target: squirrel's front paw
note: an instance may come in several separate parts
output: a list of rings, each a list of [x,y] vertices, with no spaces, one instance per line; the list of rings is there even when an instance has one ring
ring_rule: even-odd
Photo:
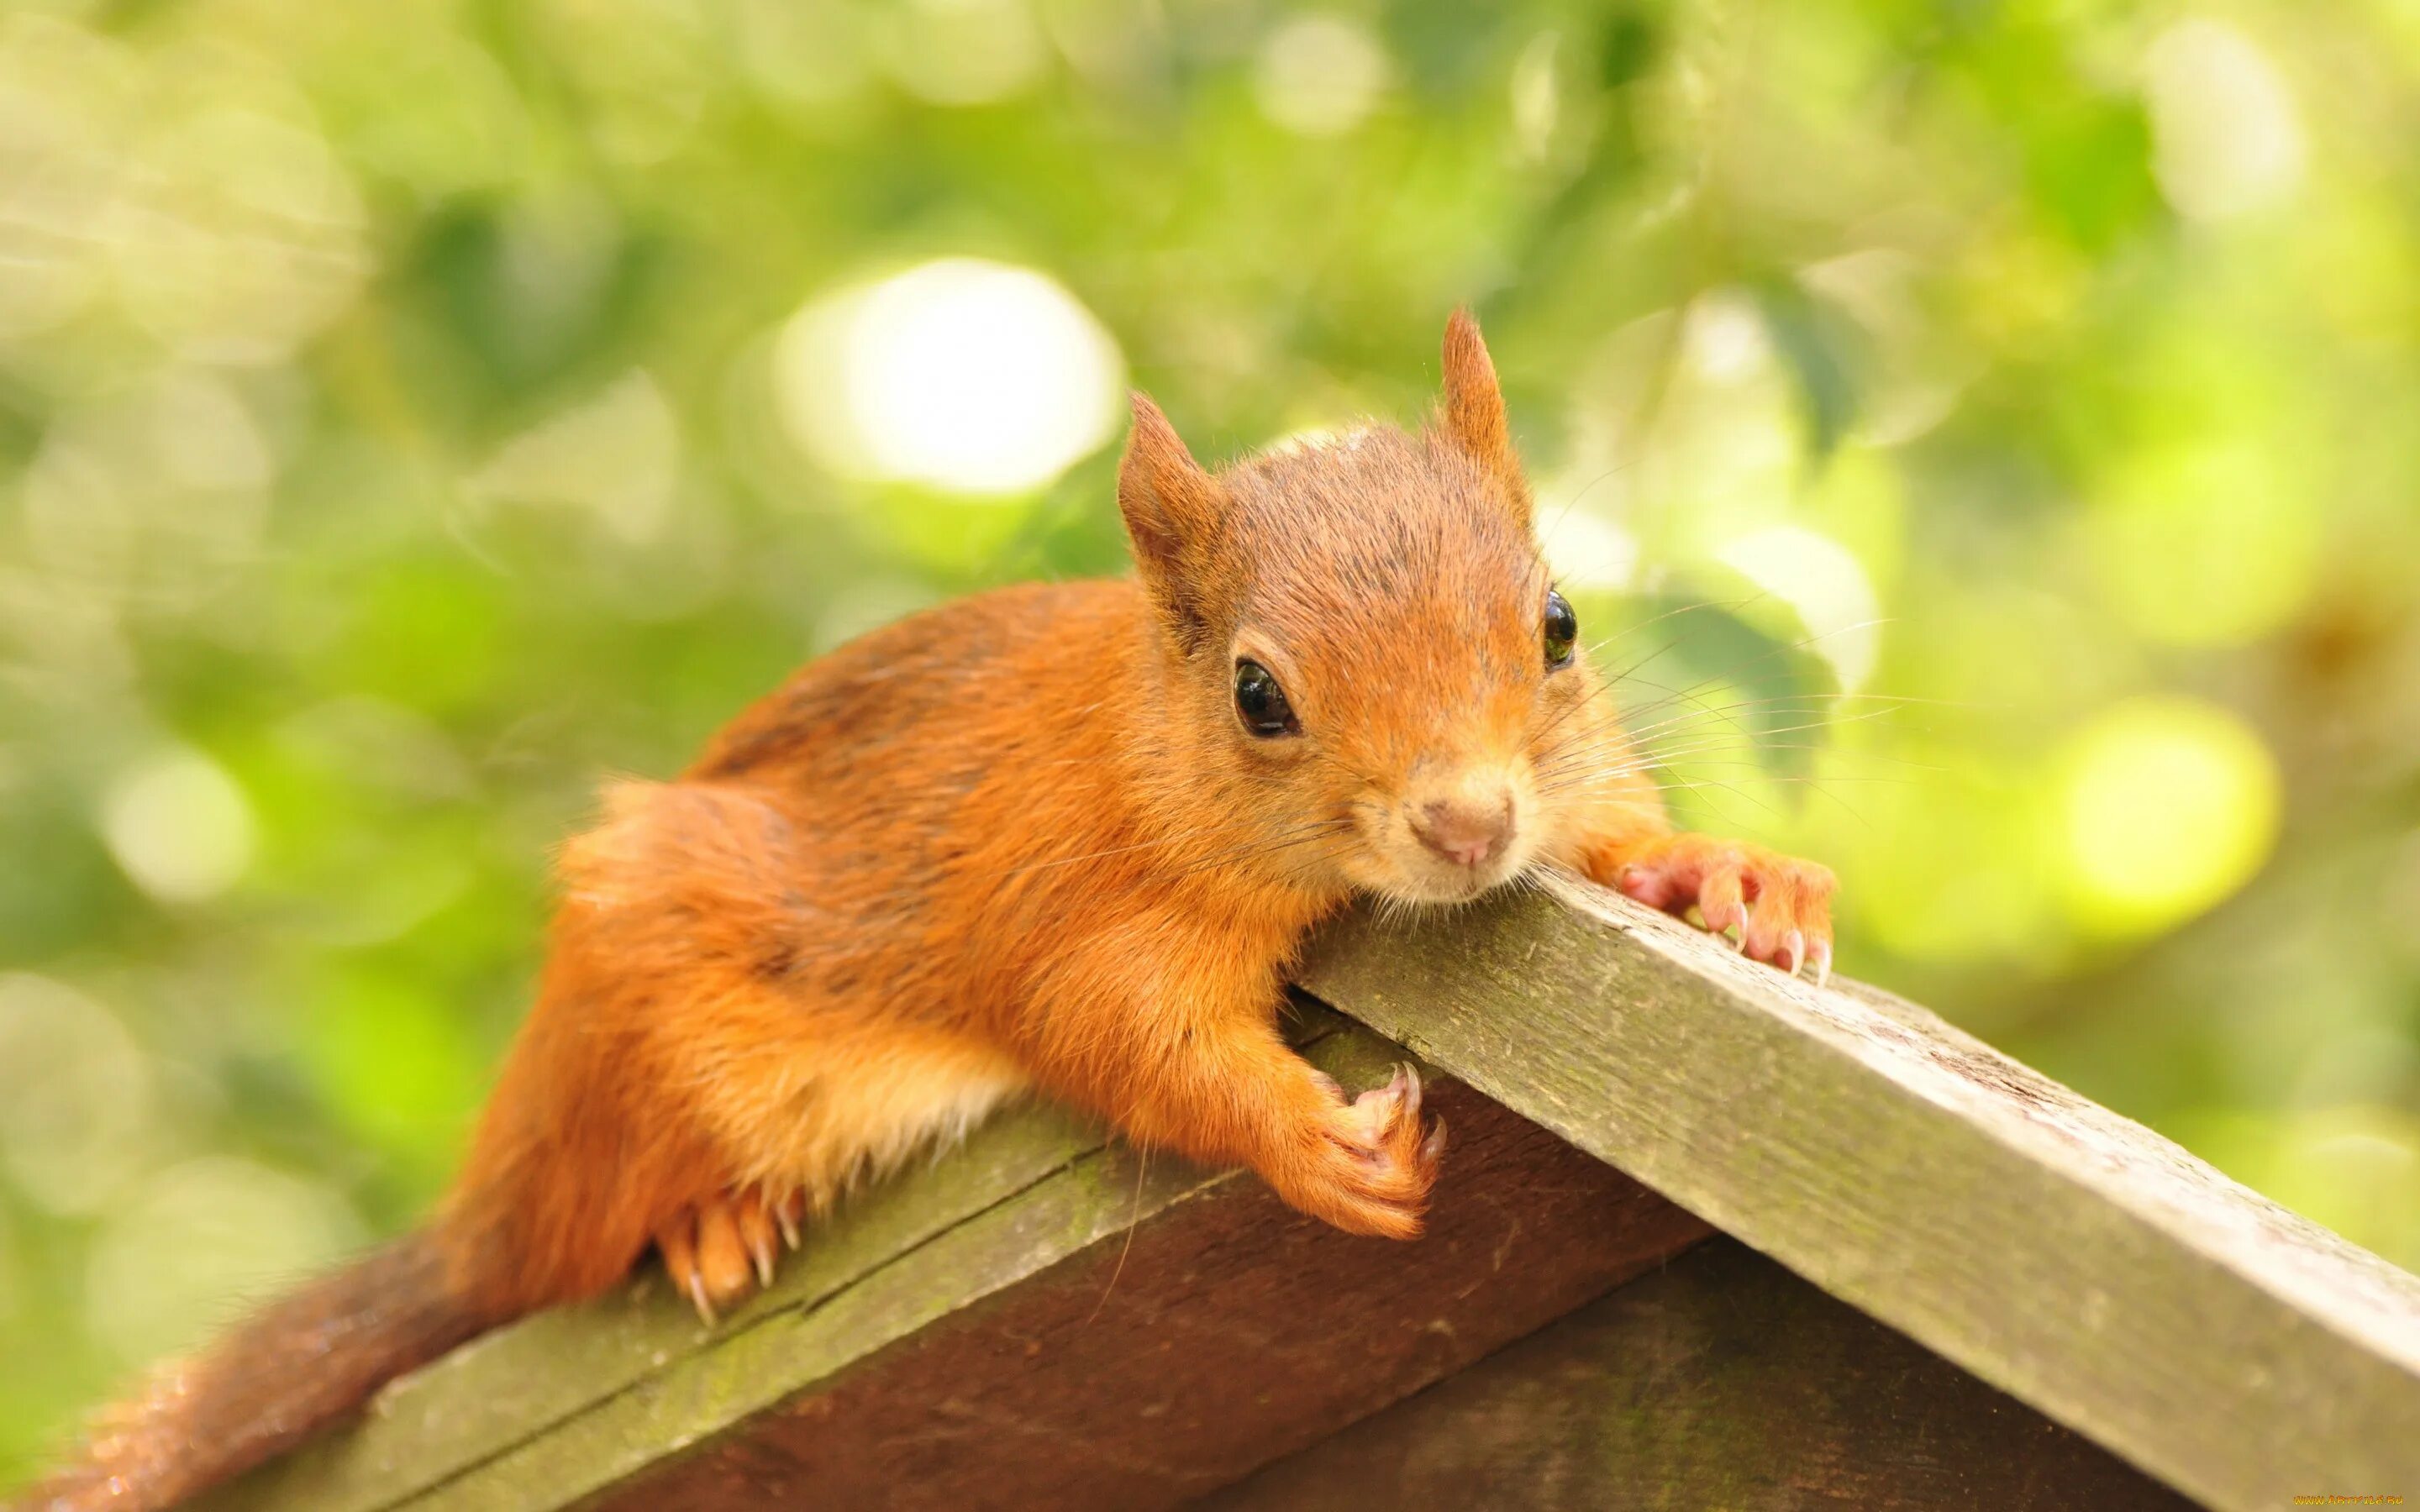
[[[804,1201],[796,1193],[773,1202],[757,1190],[729,1194],[684,1210],[657,1231],[656,1242],[675,1288],[689,1299],[709,1327],[717,1321],[717,1309],[732,1306],[772,1281],[778,1242],[798,1246]]]
[[[1407,1240],[1418,1236],[1445,1145],[1446,1130],[1442,1119],[1425,1128],[1420,1115],[1421,1088],[1416,1072],[1401,1066],[1388,1084],[1326,1109],[1296,1136],[1264,1173],[1282,1197],[1299,1210],[1353,1233]]]
[[[1830,901],[1837,883],[1832,872],[1820,864],[1786,856],[1756,845],[1692,834],[1672,835],[1590,869],[1596,879],[1648,905],[1678,915],[1696,907],[1707,930],[1719,933],[1736,926],[1741,952],[1792,973],[1811,965],[1818,984],[1828,979],[1833,951]]]

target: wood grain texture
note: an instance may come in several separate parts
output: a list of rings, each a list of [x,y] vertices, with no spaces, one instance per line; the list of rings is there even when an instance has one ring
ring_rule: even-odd
[[[1409,1246],[1349,1237],[1289,1211],[1249,1178],[1221,1180],[1156,1212],[1126,1240],[1114,1234],[927,1328],[791,1399],[714,1451],[629,1485],[602,1504],[620,1512],[675,1505],[703,1512],[813,1504],[820,1507],[1128,1509],[1176,1504],[1459,1369],[1704,1237],[1704,1227],[1602,1165],[1463,1088],[1441,1083],[1430,1100],[1456,1132],[1456,1172],[1441,1187],[1428,1235]]]
[[[620,1507],[1162,1506],[1222,1484],[1433,1381],[1706,1237],[1708,1227],[1588,1156],[1463,1088],[1439,1081],[1431,1103],[1453,1123],[1454,1159],[1424,1240],[1406,1245],[1350,1237],[1292,1213],[1249,1176],[1150,1162],[1038,1112],[1011,1116],[961,1157],[913,1176],[804,1252],[799,1276],[710,1335],[654,1294],[526,1324],[404,1383],[359,1431],[230,1490],[221,1508],[540,1508],[589,1504]],[[1349,1087],[1381,1080],[1399,1049],[1341,1024],[1307,1052]]]
[[[2420,1281],[2230,1181],[2169,1142],[2095,1105],[1910,1006],[1863,988],[1824,991],[1740,960],[1696,932],[1583,884],[1546,896],[1504,897],[1415,932],[1352,918],[1317,941],[1301,979],[1315,994],[1970,1371],[2195,1497],[2225,1508],[2275,1508],[2300,1493],[2420,1493]]]
[[[678,1361],[690,1358],[773,1316],[819,1308],[905,1255],[1099,1151],[1102,1135],[1055,1109],[1025,1106],[995,1119],[948,1158],[862,1193],[783,1265],[773,1288],[709,1333],[655,1273],[644,1270],[628,1292],[582,1305],[549,1310],[487,1335],[386,1388],[364,1419],[202,1500],[205,1512],[307,1508],[312,1512],[378,1512],[436,1489],[494,1457],[594,1411]]]
[[[1203,1512],[1357,1512],[1363,1508],[1515,1507],[1536,1512],[1809,1512],[1817,1507],[1906,1512],[2182,1512],[2194,1504],[2098,1447],[1729,1239],[1717,1239],[1435,1385],[1203,1499]]]

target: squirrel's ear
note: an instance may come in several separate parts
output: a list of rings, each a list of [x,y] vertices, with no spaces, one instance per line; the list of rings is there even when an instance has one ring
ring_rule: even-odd
[[[1448,321],[1443,345],[1444,402],[1440,424],[1447,439],[1497,477],[1526,522],[1530,509],[1530,494],[1512,446],[1507,414],[1495,368],[1477,324],[1466,309],[1457,309]]]
[[[1180,636],[1190,637],[1203,626],[1203,583],[1199,580],[1225,512],[1224,492],[1218,481],[1195,460],[1162,411],[1143,393],[1131,393],[1133,425],[1118,475],[1118,501],[1141,579]]]

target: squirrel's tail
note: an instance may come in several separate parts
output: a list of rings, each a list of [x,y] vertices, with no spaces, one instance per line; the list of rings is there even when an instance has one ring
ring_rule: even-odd
[[[144,1395],[104,1415],[77,1459],[10,1504],[19,1512],[154,1512],[254,1467],[355,1408],[382,1384],[500,1321],[457,1289],[435,1239],[424,1232],[398,1240],[276,1302],[228,1332],[202,1353],[160,1370]]]

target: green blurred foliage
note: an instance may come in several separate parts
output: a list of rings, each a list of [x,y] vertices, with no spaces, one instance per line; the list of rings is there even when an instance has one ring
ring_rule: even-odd
[[[2404,1265],[2420,1265],[2420,12],[2397,4],[2151,6],[2096,0],[1356,2],[1300,11],[1255,0],[480,0],[376,7],[276,0],[15,0],[0,16],[0,1482],[130,1373],[292,1272],[412,1222],[440,1190],[535,967],[550,852],[610,771],[662,774],[798,660],[905,609],[1013,579],[1119,571],[1108,417],[1041,478],[985,493],[843,467],[797,438],[830,383],[784,333],[817,301],[939,258],[982,257],[1055,280],[1208,456],[1428,403],[1444,313],[1475,304],[1502,368],[1558,562],[1691,820],[1822,856],[1843,874],[1843,966],[1899,988]]]

